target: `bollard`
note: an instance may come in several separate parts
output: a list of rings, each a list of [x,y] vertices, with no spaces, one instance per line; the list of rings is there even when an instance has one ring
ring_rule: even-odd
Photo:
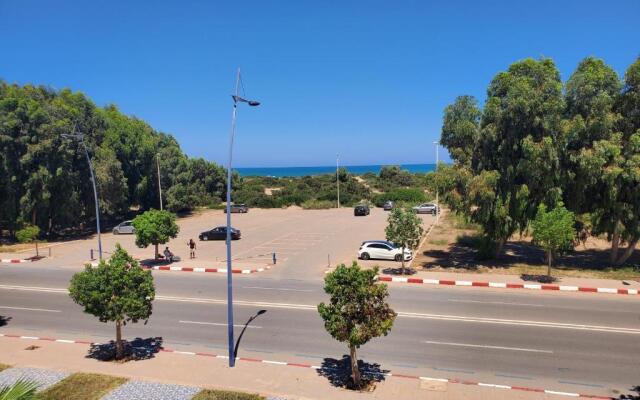
[[[331,267],[330,258],[330,254],[328,254],[327,257],[328,263],[327,267],[329,268]]]
[[[90,249],[90,260],[94,260],[93,249]]]
[[[276,257],[276,253],[274,252],[272,253],[273,265],[275,265],[277,261]]]
[[[51,257],[51,247],[49,247],[48,250],[48,257]]]

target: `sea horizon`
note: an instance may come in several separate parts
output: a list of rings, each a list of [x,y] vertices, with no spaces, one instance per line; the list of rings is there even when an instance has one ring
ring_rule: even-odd
[[[335,173],[336,169],[335,165],[331,166],[317,166],[295,167],[251,167],[233,168],[243,177],[259,176],[262,177],[295,177],[321,175],[326,174]],[[399,165],[403,169],[407,170],[412,173],[427,173],[435,170],[436,163],[430,164],[383,164],[361,165],[341,165],[340,167],[355,175],[360,175],[371,172],[377,174],[383,166]]]

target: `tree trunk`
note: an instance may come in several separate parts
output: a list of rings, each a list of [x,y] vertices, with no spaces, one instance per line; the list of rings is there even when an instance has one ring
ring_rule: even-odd
[[[154,259],[156,259],[156,261],[159,257],[158,248],[158,244],[155,244],[155,252]]]
[[[350,346],[350,360],[351,364],[352,376],[353,381],[356,388],[360,388],[361,384],[361,378],[359,370],[358,365],[356,354],[356,347],[354,346]]]
[[[506,241],[505,239],[499,239],[496,244],[496,250],[495,257],[498,257],[501,253],[504,245]]]
[[[637,244],[638,240],[638,238],[634,239],[628,243],[628,246],[625,251],[622,255],[617,261],[616,259],[615,265],[619,266],[625,263],[630,257],[633,253]]]
[[[405,273],[405,263],[404,252],[405,248],[403,245],[402,249],[401,258],[401,275],[404,275]]]
[[[35,243],[36,251],[36,257],[39,257],[38,244],[37,240]]]
[[[610,253],[610,264],[614,265],[616,263],[620,240],[620,235],[618,231],[617,226],[612,237],[612,245]]]
[[[122,342],[121,321],[116,321],[116,354],[115,358],[118,360],[122,359],[124,355],[123,343]]]
[[[553,258],[552,252],[550,249],[548,252],[548,265],[547,276],[551,277],[551,269]]]

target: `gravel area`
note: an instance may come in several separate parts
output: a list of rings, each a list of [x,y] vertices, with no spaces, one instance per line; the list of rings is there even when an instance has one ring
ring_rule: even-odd
[[[105,400],[164,400],[168,399],[175,400],[188,400],[201,390],[200,388],[168,384],[140,381],[130,381],[117,388],[102,399]]]
[[[10,368],[0,372],[0,387],[11,385],[21,379],[26,379],[39,383],[39,390],[43,390],[55,384],[68,376],[68,373],[34,368]]]

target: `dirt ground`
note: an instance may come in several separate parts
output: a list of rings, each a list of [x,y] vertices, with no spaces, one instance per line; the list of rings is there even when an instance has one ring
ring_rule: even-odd
[[[546,261],[544,251],[531,244],[531,237],[515,235],[505,244],[503,253],[493,260],[477,260],[472,238],[478,232],[472,224],[467,224],[453,214],[443,211],[439,224],[435,227],[416,254],[416,258],[412,266],[418,270],[429,271],[492,273],[523,275],[544,275],[547,271]],[[611,268],[609,264],[609,255],[610,243],[602,238],[589,237],[585,243],[578,246],[572,251],[559,257],[552,270],[552,275],[559,277],[574,277],[640,280],[640,252],[636,251],[623,267]]]

